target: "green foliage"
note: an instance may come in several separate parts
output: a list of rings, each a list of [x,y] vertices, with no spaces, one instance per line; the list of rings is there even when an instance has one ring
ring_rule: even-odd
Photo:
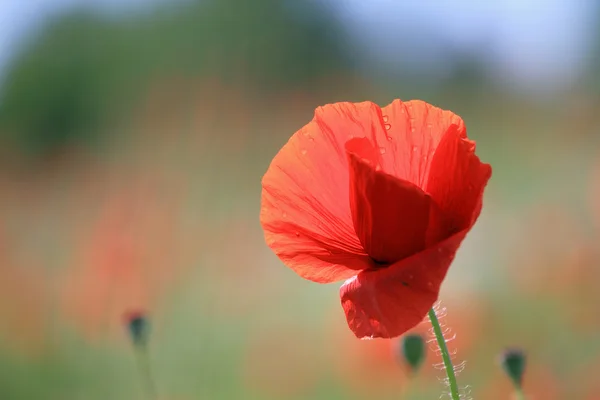
[[[331,73],[349,67],[340,42],[340,31],[331,16],[308,0],[301,5],[278,0],[220,0],[209,2],[197,2],[159,10],[152,14],[130,18],[112,19],[82,12],[66,15],[53,22],[13,63],[2,91],[0,102],[0,131],[23,149],[35,155],[51,152],[75,141],[89,142],[104,125],[124,113],[150,80],[164,74],[215,75],[236,83],[257,86],[265,90],[276,90],[293,85],[306,85],[322,74]],[[298,9],[290,10],[290,5]]]
[[[33,44],[17,61],[10,72],[3,91],[4,95],[0,104],[0,119],[3,130],[10,134],[29,150],[36,152],[64,143],[80,132],[84,131],[101,119],[101,93],[108,77],[105,60],[106,54],[103,44],[107,30],[102,21],[83,15],[73,15],[49,27],[43,39]]]

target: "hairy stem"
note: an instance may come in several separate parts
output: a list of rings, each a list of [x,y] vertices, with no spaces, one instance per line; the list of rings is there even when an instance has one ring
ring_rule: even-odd
[[[432,307],[428,314],[441,354],[445,368],[452,400],[460,400],[460,396],[453,364],[449,353],[443,333],[435,311]]]

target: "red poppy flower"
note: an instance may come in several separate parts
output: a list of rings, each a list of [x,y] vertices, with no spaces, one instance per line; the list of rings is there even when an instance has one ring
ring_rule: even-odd
[[[396,337],[420,322],[437,299],[442,281],[459,246],[481,212],[483,191],[491,174],[491,166],[481,163],[475,152],[475,143],[467,138],[464,123],[458,116],[420,101],[403,102],[396,100],[384,108],[370,102],[333,104],[318,108],[312,121],[295,133],[274,158],[262,181],[261,221],[267,243],[285,264],[304,278],[321,283],[346,280],[339,291],[349,327],[357,337]]]

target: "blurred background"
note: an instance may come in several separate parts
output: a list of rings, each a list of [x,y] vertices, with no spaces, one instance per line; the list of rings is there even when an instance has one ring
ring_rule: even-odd
[[[1,0],[0,15],[0,400],[147,399],[122,317],[125,312],[145,311],[153,321],[149,357],[160,400],[215,399],[435,399],[440,395],[439,373],[430,366],[439,361],[431,354],[420,375],[412,379],[397,358],[397,341],[358,341],[347,328],[336,285],[319,285],[302,280],[281,264],[264,243],[258,219],[262,173],[289,136],[312,118],[315,107],[328,102],[371,100],[383,106],[395,98],[424,100],[462,115],[483,159],[494,167],[481,218],[459,252],[443,288],[442,303],[449,311],[444,323],[457,335],[450,345],[467,364],[458,381],[474,399],[509,399],[510,385],[497,366],[497,354],[507,346],[522,346],[530,357],[524,386],[531,399],[600,399],[597,371],[600,360],[599,266],[600,212],[600,4],[593,0],[507,1],[400,2],[389,0],[189,0]]]

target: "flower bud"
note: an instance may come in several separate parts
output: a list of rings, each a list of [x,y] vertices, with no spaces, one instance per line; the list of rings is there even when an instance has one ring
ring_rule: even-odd
[[[418,334],[409,334],[402,337],[400,343],[400,355],[405,363],[409,366],[412,372],[416,372],[419,368],[425,359],[426,351],[424,338]]]
[[[139,311],[132,312],[127,312],[124,316],[125,323],[130,335],[134,345],[145,346],[147,343],[150,329],[150,325],[149,321],[147,317],[143,312]]]
[[[512,349],[508,349],[503,352],[500,357],[500,363],[502,367],[508,376],[512,381],[516,388],[520,389],[522,386],[523,375],[524,375],[526,364],[526,357],[524,352],[519,349],[514,348]]]

